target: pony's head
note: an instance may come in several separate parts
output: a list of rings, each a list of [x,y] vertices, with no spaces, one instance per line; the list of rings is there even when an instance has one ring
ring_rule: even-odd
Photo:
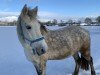
[[[44,26],[42,25],[41,24],[37,19],[37,17],[38,7],[36,7],[33,9],[28,8],[27,5],[24,5],[24,6],[20,15],[18,19],[18,23],[20,26],[20,32],[21,30],[20,34],[21,33],[23,38],[25,42],[30,44],[30,45],[33,49],[33,53],[39,55],[44,54],[46,52],[47,48],[47,44],[46,44],[43,34],[45,30],[46,32],[46,29],[42,27]]]

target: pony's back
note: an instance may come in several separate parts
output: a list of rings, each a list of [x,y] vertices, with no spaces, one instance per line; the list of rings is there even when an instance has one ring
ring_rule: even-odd
[[[46,42],[48,46],[48,52],[50,52],[54,51],[61,54],[62,55],[63,55],[67,56],[72,55],[76,52],[80,50],[79,49],[83,46],[82,45],[86,44],[87,45],[91,44],[90,43],[90,36],[88,31],[78,26],[67,26],[69,27],[65,27],[54,31],[53,29],[53,31],[49,31],[47,35],[46,36]]]

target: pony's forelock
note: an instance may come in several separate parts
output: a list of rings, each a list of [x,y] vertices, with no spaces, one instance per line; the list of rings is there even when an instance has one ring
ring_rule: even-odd
[[[29,7],[26,6],[28,5],[24,5],[23,9],[22,9],[20,17],[21,16],[23,15],[24,16],[29,16],[31,18],[36,18],[37,17],[38,7],[36,5],[36,7],[32,9]]]

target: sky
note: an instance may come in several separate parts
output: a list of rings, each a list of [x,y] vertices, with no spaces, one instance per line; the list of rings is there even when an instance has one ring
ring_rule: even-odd
[[[51,19],[55,18],[58,19],[71,18],[69,17],[73,18],[86,17],[96,17],[100,15],[100,0],[1,0],[0,5],[0,17],[6,16],[10,15],[8,16],[13,16],[11,15],[15,16],[20,14],[20,12],[25,4],[31,8],[35,8],[33,7],[38,6],[38,11],[39,9],[38,15],[39,13],[40,18],[46,19],[51,18]]]

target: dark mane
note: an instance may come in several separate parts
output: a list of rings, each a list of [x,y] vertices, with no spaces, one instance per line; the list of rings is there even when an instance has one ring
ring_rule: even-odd
[[[42,34],[45,34],[49,31],[47,29],[42,22],[38,21],[41,27],[40,26],[40,31],[41,29]]]

